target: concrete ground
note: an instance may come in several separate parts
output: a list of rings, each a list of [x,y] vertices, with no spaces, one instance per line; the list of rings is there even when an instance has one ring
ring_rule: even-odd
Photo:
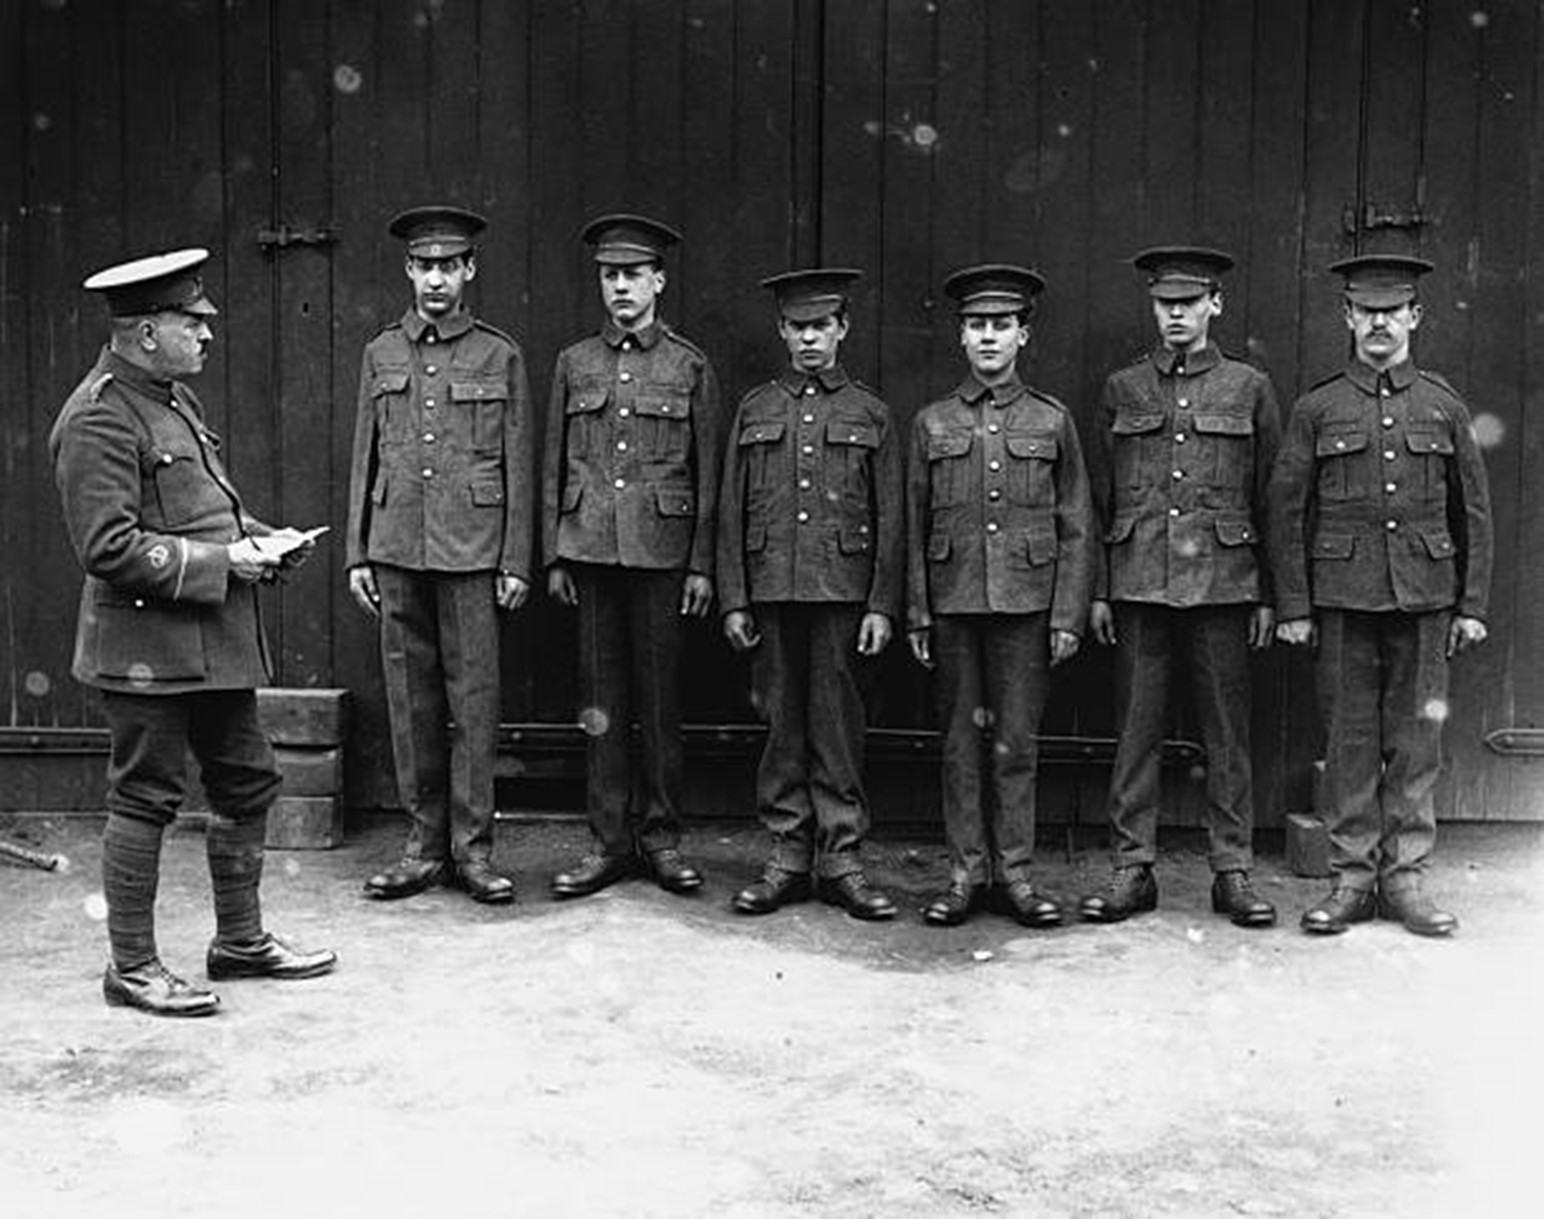
[[[0,1033],[0,1214],[7,1216],[592,1216],[1499,1216],[1540,1213],[1528,1199],[1540,1131],[1540,949],[1544,942],[1544,850],[1536,826],[1445,826],[1433,888],[1464,920],[1456,940],[1432,943],[1379,923],[1326,942],[1299,934],[1295,918],[1323,885],[1284,874],[1279,856],[1262,858],[1256,880],[1284,915],[1279,929],[1246,933],[1207,912],[1204,856],[1179,845],[1160,864],[1161,910],[1123,925],[1030,933],[993,914],[946,932],[922,926],[915,911],[945,870],[936,844],[872,843],[870,869],[904,904],[894,925],[864,925],[817,904],[751,921],[728,912],[731,893],[755,873],[762,842],[751,827],[694,827],[687,846],[710,874],[705,893],[685,900],[633,881],[591,899],[559,905],[545,895],[545,878],[583,845],[575,823],[500,823],[498,857],[522,886],[519,905],[487,909],[444,889],[391,905],[363,900],[359,882],[396,851],[399,830],[377,823],[334,852],[270,852],[265,897],[271,927],[342,954],[338,972],[315,982],[226,982],[217,1018],[170,1022],[103,1005],[98,985],[105,954],[96,824],[88,819],[0,819],[0,834],[69,856],[64,874],[0,862]],[[212,922],[200,834],[184,828],[168,837],[159,918],[163,957],[198,979]],[[1046,886],[1071,897],[1103,878],[1100,854],[1051,851],[1041,867]]]

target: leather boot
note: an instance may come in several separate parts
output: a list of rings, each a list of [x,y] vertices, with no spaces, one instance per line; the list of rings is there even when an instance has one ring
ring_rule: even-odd
[[[953,881],[947,889],[933,897],[922,910],[922,917],[926,923],[936,926],[955,926],[965,923],[980,903],[982,887],[965,881]]]
[[[1456,916],[1440,908],[1424,891],[1421,879],[1412,874],[1395,881],[1385,881],[1380,886],[1378,912],[1381,918],[1397,921],[1414,934],[1431,937],[1442,937],[1450,935],[1457,929],[1458,923]]]
[[[1158,903],[1158,889],[1150,865],[1134,865],[1115,869],[1104,892],[1086,896],[1081,901],[1079,907],[1080,916],[1086,921],[1112,923],[1123,921],[1135,914],[1155,910]]]
[[[895,917],[896,908],[892,900],[882,891],[871,885],[861,870],[853,870],[836,877],[823,878],[820,885],[820,898],[826,903],[844,908],[851,917],[868,921],[886,920]]]
[[[1301,926],[1304,931],[1313,934],[1327,935],[1343,933],[1351,924],[1370,921],[1376,913],[1377,903],[1373,890],[1338,884],[1326,897],[1302,915]]]
[[[157,958],[131,969],[121,970],[109,963],[104,974],[102,988],[105,1001],[110,1006],[132,1007],[155,1015],[174,1017],[200,1017],[214,1014],[219,1006],[219,996],[195,986],[168,970]]]
[[[767,864],[762,877],[740,891],[733,900],[733,908],[738,912],[746,914],[763,914],[772,912],[785,905],[808,900],[812,891],[809,874],[788,871],[774,864]]]
[[[1213,912],[1228,916],[1231,922],[1240,927],[1268,927],[1274,925],[1277,916],[1274,906],[1255,892],[1247,872],[1240,870],[1229,870],[1218,873],[1214,878],[1211,894]]]
[[[402,859],[392,867],[369,878],[364,885],[365,895],[378,900],[396,900],[418,894],[439,883],[446,875],[446,866],[443,861],[418,858],[409,856]]]

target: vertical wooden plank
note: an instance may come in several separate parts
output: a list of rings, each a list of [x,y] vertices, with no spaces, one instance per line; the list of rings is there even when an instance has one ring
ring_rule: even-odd
[[[477,209],[482,206],[483,161],[479,153],[481,80],[480,75],[480,5],[474,0],[424,5],[413,17],[423,30],[428,62],[425,126],[430,182],[439,200]]]
[[[1190,228],[1195,220],[1200,139],[1198,93],[1203,76],[1199,59],[1200,0],[1163,0],[1148,6],[1144,150],[1145,181],[1144,220],[1155,241],[1169,241],[1165,234],[1180,234]],[[1217,65],[1207,64],[1205,79],[1209,80]]]

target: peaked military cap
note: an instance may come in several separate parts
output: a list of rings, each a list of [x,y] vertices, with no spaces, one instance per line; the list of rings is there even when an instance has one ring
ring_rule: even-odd
[[[681,241],[681,234],[662,222],[636,214],[612,213],[593,219],[582,229],[582,241],[595,246],[594,260],[599,263],[615,265],[635,265],[640,263],[661,261],[667,249]]]
[[[954,271],[943,282],[943,291],[958,303],[958,312],[962,315],[995,315],[1033,311],[1035,298],[1046,288],[1045,279],[1035,270],[1011,264],[981,264]]]
[[[862,277],[862,271],[848,268],[811,268],[786,272],[760,280],[761,286],[773,291],[781,314],[792,321],[801,322],[815,321],[841,312],[849,302],[848,292],[852,284]]]
[[[1434,264],[1422,258],[1391,254],[1368,254],[1340,260],[1327,269],[1345,278],[1345,298],[1353,303],[1376,309],[1392,309],[1416,299],[1418,281],[1421,276],[1435,269]]]
[[[476,213],[451,205],[432,205],[413,208],[402,212],[392,219],[388,227],[390,234],[406,241],[408,255],[431,258],[448,258],[464,254],[474,247],[476,238],[487,226],[487,219]]]
[[[112,315],[119,317],[141,316],[166,310],[183,312],[197,316],[215,316],[219,311],[206,296],[199,270],[209,257],[208,249],[188,248],[154,255],[119,264],[96,272],[83,281],[83,288],[102,294]]]
[[[1166,246],[1147,249],[1134,256],[1131,261],[1136,268],[1147,275],[1149,292],[1152,297],[1165,300],[1189,300],[1217,290],[1221,287],[1221,276],[1234,266],[1235,261],[1229,254],[1215,249],[1187,246]]]

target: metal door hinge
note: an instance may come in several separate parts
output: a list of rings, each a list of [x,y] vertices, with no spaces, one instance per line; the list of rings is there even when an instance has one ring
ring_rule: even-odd
[[[1360,212],[1355,204],[1347,204],[1343,210],[1342,221],[1343,231],[1349,236],[1382,229],[1416,230],[1427,224],[1429,219],[1419,204],[1404,210],[1379,205],[1369,201],[1362,205]]]
[[[262,228],[257,234],[258,245],[266,252],[296,245],[309,246],[323,246],[335,243],[338,239],[336,231],[329,227],[294,227],[282,222],[277,228]]]

